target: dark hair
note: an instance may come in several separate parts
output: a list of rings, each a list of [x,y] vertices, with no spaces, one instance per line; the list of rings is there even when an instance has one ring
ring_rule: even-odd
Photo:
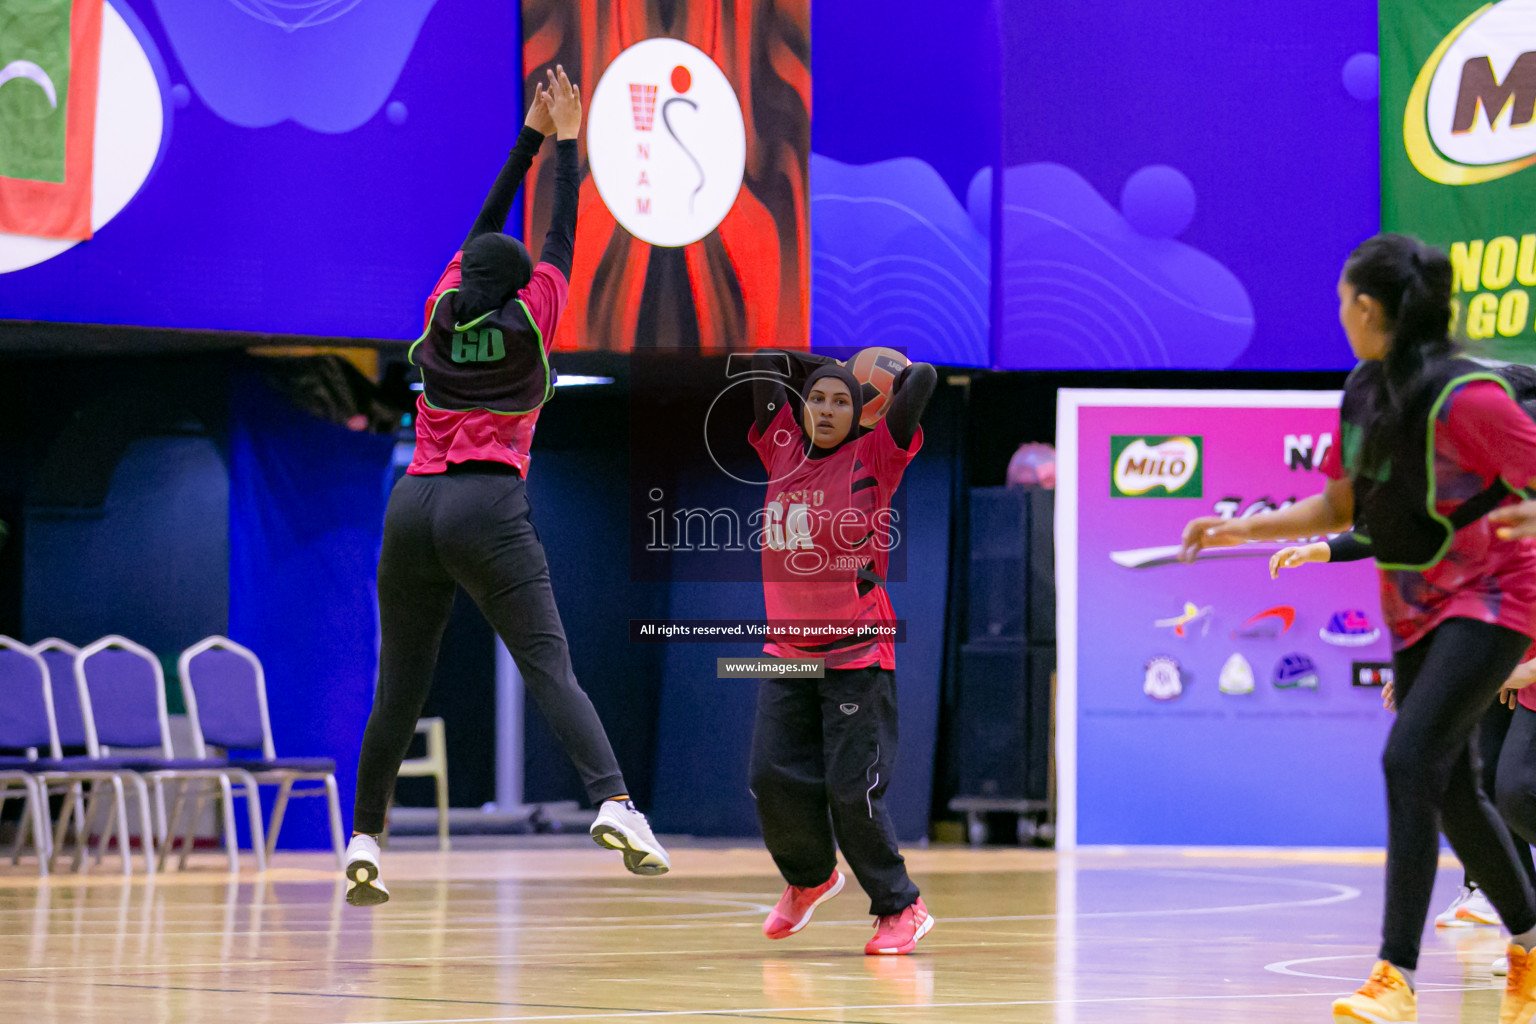
[[[1371,476],[1387,459],[1391,441],[1421,389],[1428,368],[1455,353],[1449,334],[1454,279],[1450,260],[1443,251],[1406,235],[1388,233],[1375,236],[1358,246],[1344,264],[1343,279],[1359,293],[1377,299],[1390,321],[1391,342],[1378,375],[1362,451],[1362,469]]]

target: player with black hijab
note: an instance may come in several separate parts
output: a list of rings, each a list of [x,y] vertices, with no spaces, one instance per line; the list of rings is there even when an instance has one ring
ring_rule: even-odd
[[[354,831],[346,856],[347,900],[354,905],[374,905],[390,898],[381,880],[378,843],[398,772],[425,702],[457,585],[469,593],[511,652],[527,688],[574,764],[599,815],[590,832],[599,845],[622,852],[629,871],[650,876],[668,871],[669,858],[634,805],[602,724],[575,677],[542,546],[532,522],[525,481],[538,410],[553,391],[547,355],[567,295],[577,218],[580,93],[560,68],[539,89],[524,127],[459,253],[453,257],[426,304],[426,330],[410,350],[411,361],[421,368],[424,389],[416,411],[416,455],[388,501],[378,583],[381,636],[379,680],[359,759]],[[502,233],[517,188],[548,134],[558,134],[555,196],[550,230],[536,266],[520,241]]]
[[[923,363],[907,365],[895,379],[885,416],[870,429],[860,428],[862,410],[874,389],[834,360],[798,353],[763,351],[754,356],[755,420],[748,438],[769,471],[762,556],[766,611],[770,624],[797,623],[813,635],[778,633],[763,649],[788,671],[807,658],[824,662],[824,678],[769,675],[760,682],[749,777],[766,846],[789,885],[763,927],[768,938],[782,939],[806,927],[816,906],[838,893],[845,882],[835,863],[839,846],[871,901],[876,931],[865,947],[866,954],[907,954],[934,924],[907,872],[883,798],[896,760],[897,726],[894,645],[888,632],[896,620],[884,584],[894,534],[890,502],[906,467],[923,444],[919,420],[937,382],[933,366]]]

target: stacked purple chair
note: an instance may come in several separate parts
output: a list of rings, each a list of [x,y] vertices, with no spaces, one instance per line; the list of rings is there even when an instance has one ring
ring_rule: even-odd
[[[76,646],[56,637],[49,637],[33,645],[32,650],[42,658],[48,671],[54,716],[61,748],[86,749],[87,745],[86,729],[80,705],[79,692],[74,673],[74,660],[79,651]],[[72,781],[65,792],[66,802],[75,808],[74,822],[78,837],[86,834],[85,802],[81,781]],[[56,851],[61,848],[70,822],[69,815],[61,815],[55,834],[53,846]]]
[[[57,735],[53,720],[46,665],[29,648],[8,637],[0,636],[0,748],[27,750],[27,755],[0,757],[0,810],[11,796],[20,795],[25,799],[26,809],[12,854],[12,864],[19,863],[21,849],[29,831],[33,838],[40,877],[49,872],[50,838],[46,792],[36,775],[47,762],[37,758],[39,748],[46,750],[56,759],[59,753]]]
[[[171,742],[163,670],[155,654],[123,637],[112,634],[82,649],[73,660],[89,754],[97,758],[113,748],[157,749],[158,755],[123,754],[124,765],[155,785],[158,805],[164,807],[164,787],[174,784],[179,808],[188,790],[215,785],[222,800],[224,838],[231,872],[239,872],[238,842],[233,809],[235,786],[241,787],[248,801],[251,843],[258,871],[265,871],[266,860],[257,784],[249,771],[229,764],[226,759],[201,756],[176,759]],[[162,851],[168,850],[173,832],[162,815],[160,836]]]
[[[267,833],[266,854],[272,856],[290,797],[326,796],[332,840],[339,865],[344,860],[345,848],[333,759],[277,756],[271,730],[264,673],[260,660],[247,648],[223,636],[210,636],[182,653],[178,662],[178,674],[192,731],[195,755],[206,756],[208,743],[231,752],[230,767],[248,771],[259,784],[279,786]],[[256,813],[256,790],[248,789],[246,794],[252,813]],[[313,784],[296,789],[296,783]]]

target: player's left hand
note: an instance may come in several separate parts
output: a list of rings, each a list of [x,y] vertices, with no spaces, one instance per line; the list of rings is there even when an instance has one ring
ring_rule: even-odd
[[[1536,537],[1536,500],[1528,500],[1515,505],[1498,508],[1489,514],[1489,519],[1497,524],[1496,533],[1501,540]]]
[[[1396,712],[1395,697],[1395,688],[1393,682],[1386,682],[1383,687],[1381,695],[1384,709],[1390,711]]]
[[[1520,691],[1536,683],[1536,659],[1520,664],[1501,688],[1497,699],[1512,709],[1517,706]]]
[[[531,105],[525,122],[526,126],[534,129],[546,136],[556,133],[556,126],[549,108],[549,95],[543,83],[537,86],[535,97]]]

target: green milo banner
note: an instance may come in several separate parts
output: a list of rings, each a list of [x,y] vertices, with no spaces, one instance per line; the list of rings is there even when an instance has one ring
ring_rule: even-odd
[[[1379,5],[1381,76],[1383,229],[1416,235],[1450,252],[1455,270],[1455,334],[1473,355],[1536,363],[1536,320],[1531,313],[1536,286],[1536,44],[1536,0],[1507,0],[1480,4],[1473,0],[1381,0]]]

